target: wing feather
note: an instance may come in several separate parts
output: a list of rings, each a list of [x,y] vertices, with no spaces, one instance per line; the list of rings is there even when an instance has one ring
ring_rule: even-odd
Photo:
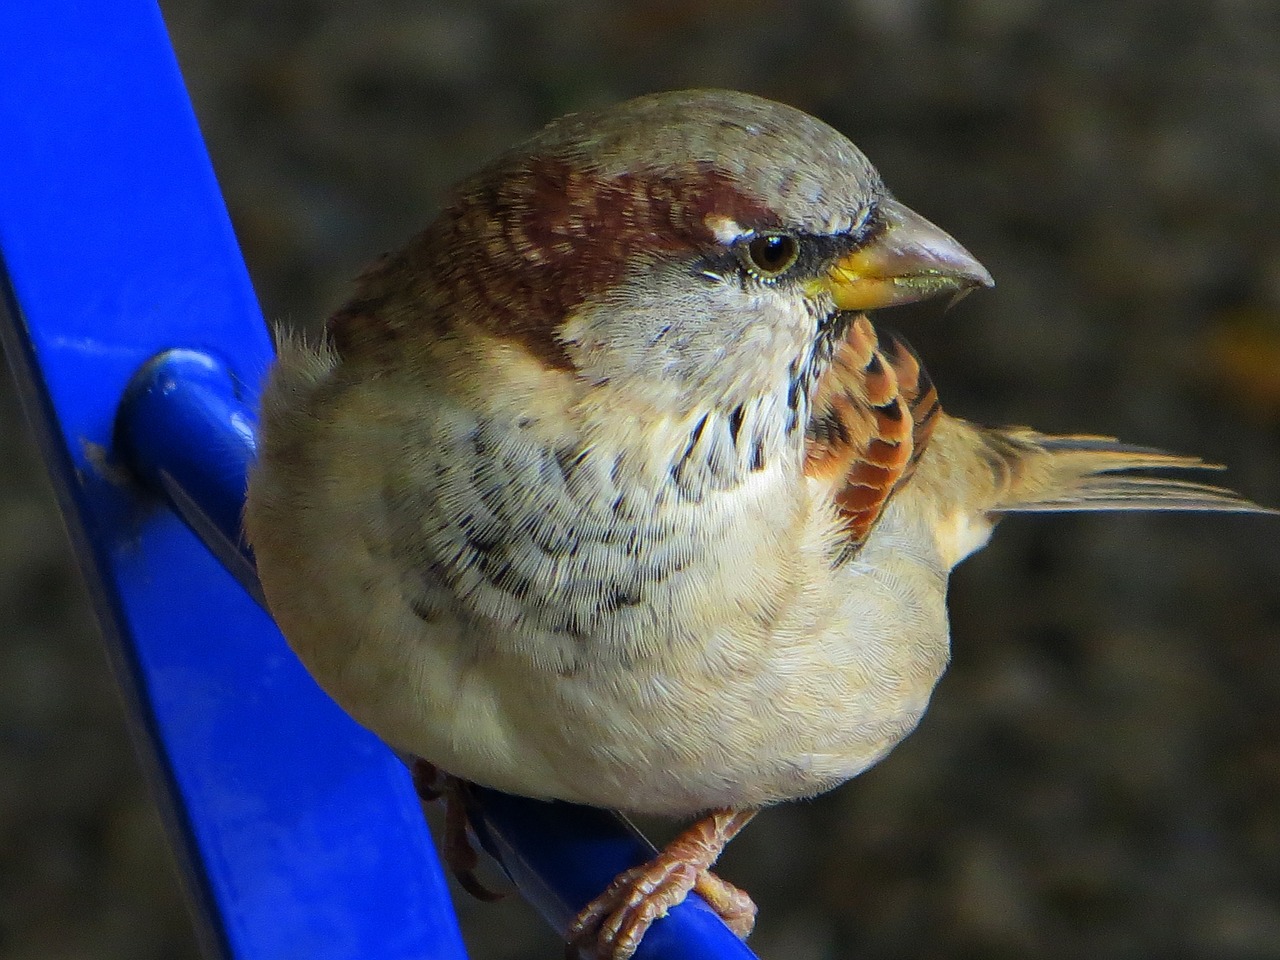
[[[934,386],[914,352],[896,335],[879,336],[864,314],[853,317],[842,339],[834,347],[831,360],[817,385],[806,435],[806,476],[832,484],[833,501],[848,539],[847,549],[855,549],[866,540],[893,494],[910,476],[929,438],[940,407]]]

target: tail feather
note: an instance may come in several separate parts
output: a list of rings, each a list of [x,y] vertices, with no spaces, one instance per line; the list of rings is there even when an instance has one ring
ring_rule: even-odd
[[[1280,511],[1262,507],[1226,488],[1187,479],[1127,475],[1134,470],[1219,470],[1223,467],[1196,458],[1167,453],[1158,449],[1122,443],[1111,438],[1092,436],[1050,436],[1019,428],[984,431],[986,458],[997,479],[993,512],[1142,510],[1234,512],[1276,514]]]

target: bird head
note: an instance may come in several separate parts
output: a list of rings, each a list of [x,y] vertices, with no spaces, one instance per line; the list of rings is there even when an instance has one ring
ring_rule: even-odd
[[[688,411],[709,400],[727,407],[771,389],[810,360],[841,316],[992,284],[991,276],[956,240],[894,199],[867,158],[842,133],[796,109],[743,93],[710,90],[658,94],[557,120],[455,188],[439,217],[405,249],[366,273],[360,294],[330,322],[340,353],[380,350],[433,337],[484,336],[523,352],[549,369],[676,411]]]

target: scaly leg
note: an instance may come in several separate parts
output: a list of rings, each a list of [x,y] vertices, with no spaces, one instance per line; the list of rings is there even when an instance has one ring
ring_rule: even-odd
[[[650,862],[624,872],[577,916],[568,930],[569,956],[580,955],[605,960],[629,960],[651,924],[684,900],[690,890],[697,890],[739,936],[745,938],[754,925],[756,908],[746,893],[708,872],[726,845],[752,818],[756,811],[716,810],[683,831]]]
[[[478,853],[468,833],[469,823],[466,794],[468,782],[452,776],[423,760],[415,758],[411,767],[411,774],[416,791],[424,804],[443,799],[445,806],[445,817],[442,850],[443,860],[463,888],[477,899],[490,902],[502,899],[506,894],[491,889],[483,884],[476,875],[478,864]]]

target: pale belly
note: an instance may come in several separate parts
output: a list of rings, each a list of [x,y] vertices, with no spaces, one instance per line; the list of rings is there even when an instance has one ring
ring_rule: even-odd
[[[260,551],[268,594],[286,635],[318,681],[346,710],[396,748],[420,756],[463,778],[509,792],[633,811],[683,816],[714,807],[752,807],[824,792],[874,764],[914,728],[947,661],[943,581],[925,567],[904,567],[892,576],[856,560],[810,583],[782,603],[775,603],[758,565],[730,562],[717,576],[702,578],[694,561],[662,588],[646,588],[644,601],[616,608],[586,633],[550,627],[532,630],[471,613],[447,596],[452,590],[415,575],[407,586],[398,560],[354,547],[324,554],[333,569],[308,569],[300,582],[363,584],[358,593],[334,599],[317,590],[294,602],[270,575],[271,560]],[[698,580],[717,584],[716,593],[698,588]]]
[[[915,726],[946,663],[945,576],[922,535],[893,509],[857,559],[833,567],[824,518],[811,518],[793,470],[759,470],[727,490],[711,478],[685,491],[628,485],[626,465],[611,457],[581,461],[476,432],[474,424],[437,422],[414,445],[431,459],[398,464],[379,444],[403,444],[406,423],[342,438],[343,461],[317,441],[313,462],[324,465],[324,479],[265,461],[255,481],[249,518],[266,596],[287,638],[319,683],[352,715],[396,748],[421,756],[456,776],[514,793],[634,811],[686,815],[714,807],[751,807],[823,792],[876,762]],[[387,462],[379,483],[342,465]]]

